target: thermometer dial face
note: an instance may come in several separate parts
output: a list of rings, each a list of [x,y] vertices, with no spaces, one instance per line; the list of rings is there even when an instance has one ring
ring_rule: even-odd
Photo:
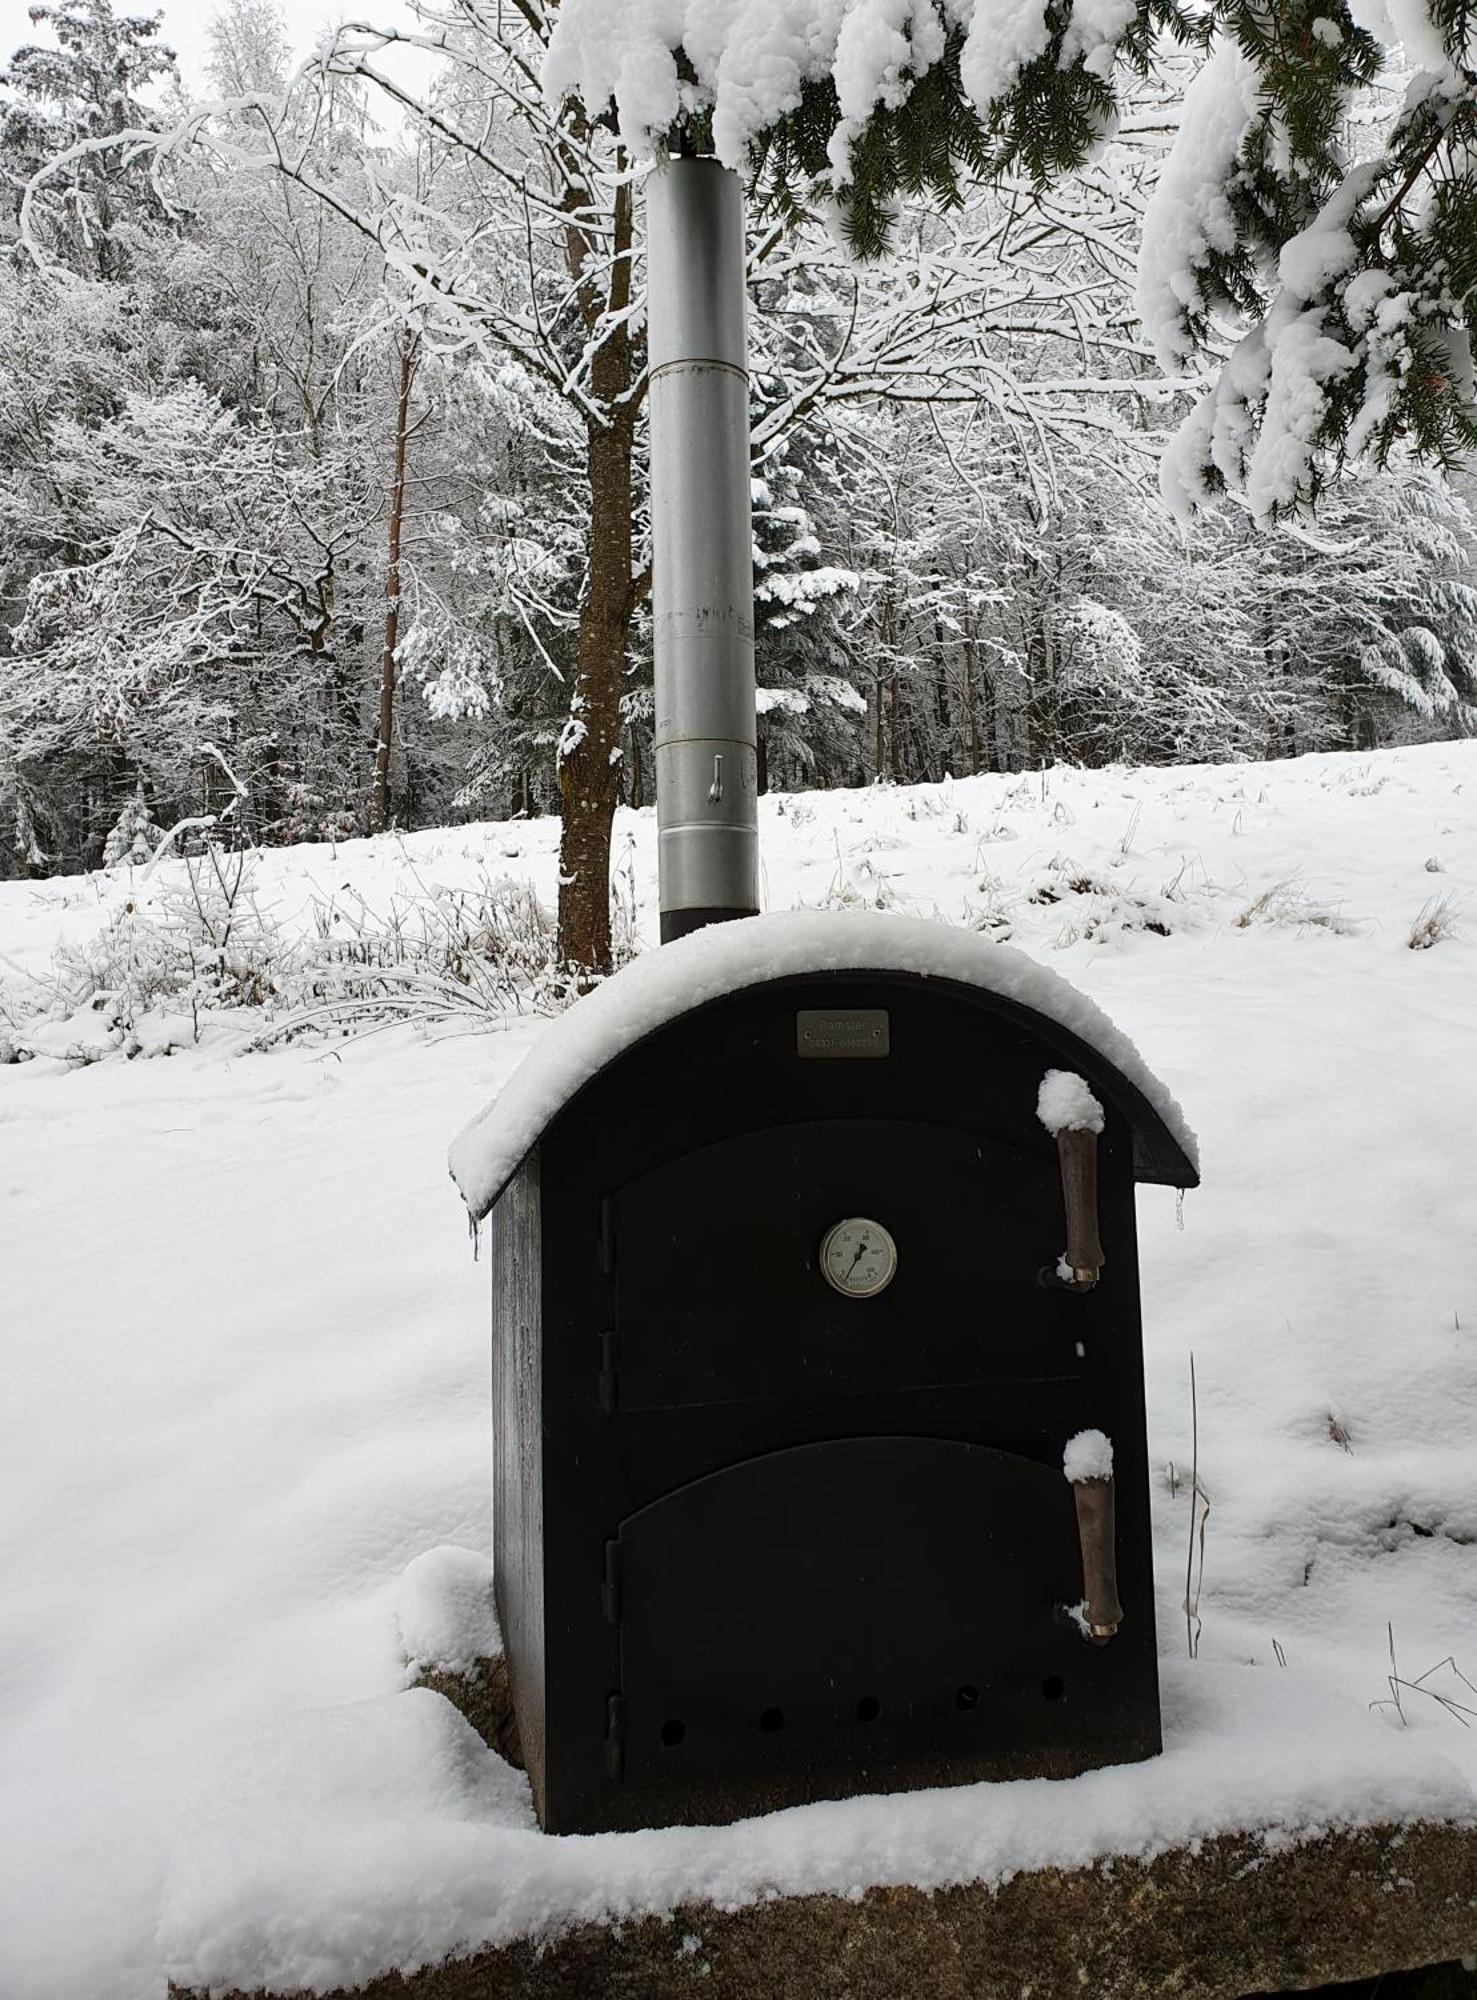
[[[897,1270],[898,1252],[890,1232],[877,1221],[862,1217],[849,1217],[835,1223],[824,1237],[819,1255],[823,1274],[836,1291],[849,1298],[869,1298],[881,1293],[891,1282]]]

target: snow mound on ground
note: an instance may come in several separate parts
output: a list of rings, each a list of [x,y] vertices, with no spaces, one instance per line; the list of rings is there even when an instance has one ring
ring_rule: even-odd
[[[1135,1047],[1084,994],[1019,951],[943,923],[872,913],[829,911],[787,911],[709,927],[634,960],[552,1024],[502,1092],[457,1138],[450,1153],[451,1171],[474,1218],[481,1218],[557,1112],[614,1057],[668,1021],[727,994],[785,976],[836,971],[899,971],[960,982],[1022,1005],[1081,1038],[1137,1088],[1194,1165],[1197,1143],[1172,1095],[1147,1068]]]
[[[463,1547],[439,1547],[423,1553],[408,1566],[395,1589],[395,1619],[403,1650],[410,1666],[427,1671],[466,1672],[480,1660],[502,1653],[502,1643],[493,1595],[492,1564],[487,1556]]]
[[[730,1908],[780,1895],[858,1894],[871,1885],[998,1883],[1025,1869],[1087,1867],[1110,1855],[1142,1859],[1219,1834],[1258,1831],[1273,1848],[1326,1830],[1412,1819],[1477,1823],[1477,1800],[1460,1774],[1425,1742],[1393,1732],[1364,1710],[1277,1669],[1178,1663],[1166,1669],[1165,1754],[1146,1763],[1097,1770],[1068,1781],[1030,1780],[813,1804],[726,1826],[569,1837],[544,1836],[533,1826],[524,1781],[500,1762],[439,1697],[421,1691],[301,1719],[254,1751],[183,1834],[168,1884],[160,1936],[170,1977],[179,1984],[285,1992],[347,1985],[527,1936],[542,1937],[587,1921],[619,1921],[703,1901]]]
[[[490,1825],[527,1844],[534,1826],[525,1780],[493,1754],[445,1698],[424,1688],[331,1710],[302,1714],[252,1747],[216,1778],[210,1797],[185,1817],[163,1896],[158,1937],[165,1960],[187,1985],[254,1986],[289,1992],[359,1984],[393,1965],[408,1971],[425,1962],[464,1924],[467,1856]],[[483,1878],[484,1893],[495,1899],[506,1885],[504,1867],[493,1865]]]

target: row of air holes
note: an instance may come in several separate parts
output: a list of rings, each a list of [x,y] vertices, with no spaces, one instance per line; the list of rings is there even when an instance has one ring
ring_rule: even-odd
[[[876,1696],[867,1695],[858,1700],[855,1719],[862,1724],[874,1723],[882,1715],[882,1703]],[[680,1719],[670,1718],[661,1725],[660,1738],[665,1747],[675,1747],[685,1740],[686,1726]],[[759,1730],[768,1735],[784,1728],[786,1719],[782,1709],[775,1706],[762,1712],[758,1720]],[[955,1707],[962,1712],[970,1712],[979,1705],[979,1691],[975,1686],[966,1684],[956,1690]],[[1060,1676],[1050,1675],[1041,1683],[1042,1697],[1049,1702],[1059,1701],[1065,1696],[1065,1684]]]

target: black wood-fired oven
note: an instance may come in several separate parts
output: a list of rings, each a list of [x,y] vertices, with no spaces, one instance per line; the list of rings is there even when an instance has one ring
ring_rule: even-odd
[[[785,973],[702,1002],[634,1038],[558,1107],[493,1202],[496,1589],[525,1758],[543,1827],[564,1832],[717,1821],[820,1797],[1079,1770],[1152,1755],[1160,1746],[1135,1216],[1135,1179],[1193,1186],[1192,1143],[1123,1070],[1054,1018],[968,979],[865,969]],[[1101,1109],[1101,1135],[1049,1131],[1038,1110],[1049,1074]],[[1083,1434],[1089,1478],[1064,1477],[1064,1449]],[[762,960],[766,918],[738,926]]]

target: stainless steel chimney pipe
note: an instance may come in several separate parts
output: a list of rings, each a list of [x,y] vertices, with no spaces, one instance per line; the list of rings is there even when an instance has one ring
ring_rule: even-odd
[[[736,175],[712,159],[682,158],[661,162],[647,179],[648,319],[651,525],[653,548],[655,740],[661,938],[663,943],[711,923],[758,912],[757,781],[748,387],[745,327],[745,245],[742,189]]]

